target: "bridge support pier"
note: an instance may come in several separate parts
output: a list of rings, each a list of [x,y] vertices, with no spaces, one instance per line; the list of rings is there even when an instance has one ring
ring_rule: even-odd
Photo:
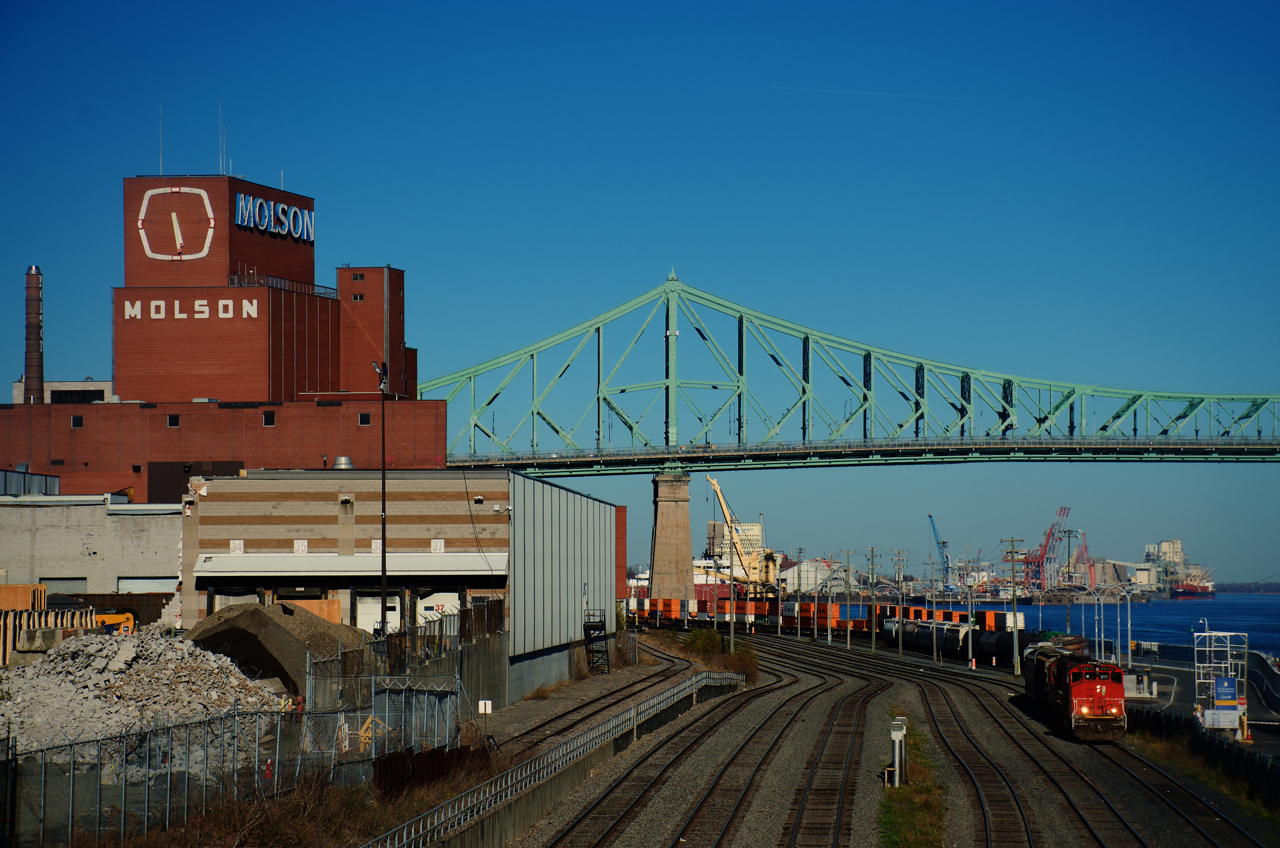
[[[693,600],[693,586],[692,551],[689,512],[689,475],[682,473],[660,473],[653,476],[654,502],[654,526],[651,544],[651,568],[650,597],[657,599],[674,599]]]

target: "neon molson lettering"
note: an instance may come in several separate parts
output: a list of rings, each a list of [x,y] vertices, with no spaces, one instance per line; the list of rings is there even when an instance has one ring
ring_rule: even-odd
[[[314,243],[314,211],[303,210],[298,207],[275,202],[259,197],[237,193],[235,224],[244,227],[255,227],[259,230],[282,235],[289,235],[304,241]]]
[[[172,317],[176,319],[184,319],[193,317],[197,319],[207,319],[211,317],[210,300],[194,300],[189,311],[184,311],[181,300],[172,300]],[[169,300],[151,300],[149,304],[149,318],[161,321],[167,317]],[[217,318],[235,318],[235,301],[230,299],[217,300],[215,307]],[[142,306],[143,301],[124,301],[124,320],[143,318]],[[245,318],[258,318],[258,299],[243,299],[241,303],[240,317]]]

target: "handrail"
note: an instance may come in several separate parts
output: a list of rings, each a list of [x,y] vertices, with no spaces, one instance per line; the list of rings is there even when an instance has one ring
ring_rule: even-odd
[[[485,813],[548,778],[605,743],[636,728],[641,723],[704,686],[738,684],[746,681],[743,675],[729,672],[699,671],[694,675],[643,701],[632,709],[618,713],[560,743],[550,750],[518,765],[412,819],[365,844],[362,848],[419,848],[433,843],[443,835],[481,817]]]
[[[311,294],[336,300],[338,294],[337,289],[313,284],[309,284],[269,275],[247,274],[240,274],[228,276],[228,287],[267,287],[300,293]]]

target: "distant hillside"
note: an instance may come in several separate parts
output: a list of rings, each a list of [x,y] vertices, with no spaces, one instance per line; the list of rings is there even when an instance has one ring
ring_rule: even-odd
[[[1216,588],[1219,593],[1242,594],[1280,594],[1280,582],[1234,583],[1218,582]]]

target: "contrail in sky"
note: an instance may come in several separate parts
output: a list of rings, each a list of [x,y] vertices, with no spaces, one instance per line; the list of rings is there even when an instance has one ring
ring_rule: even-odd
[[[819,93],[832,93],[871,96],[916,99],[936,99],[965,102],[983,102],[990,103],[995,101],[972,98],[953,97],[936,95],[865,91],[855,90],[836,90],[779,86],[773,85],[771,89]]]

